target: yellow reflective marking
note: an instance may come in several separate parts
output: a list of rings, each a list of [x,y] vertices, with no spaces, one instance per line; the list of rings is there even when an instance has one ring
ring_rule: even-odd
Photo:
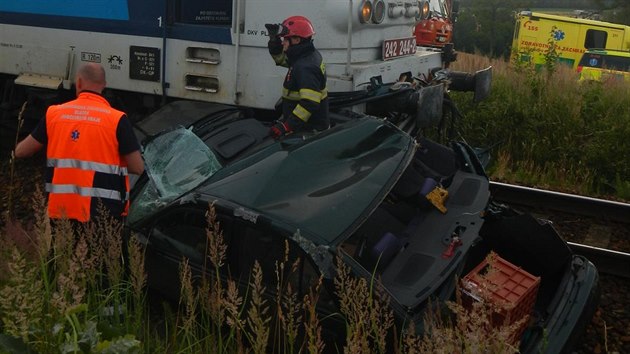
[[[321,102],[321,97],[322,93],[321,92],[309,89],[300,89],[299,94],[302,99],[306,99],[314,102],[319,103]]]
[[[291,91],[287,90],[289,89],[283,88],[283,92],[282,97],[289,100],[295,101],[299,101],[301,98],[299,92],[293,91]]]
[[[309,119],[311,115],[311,113],[300,105],[298,104],[294,109],[292,113],[300,119],[305,122],[307,122]]]

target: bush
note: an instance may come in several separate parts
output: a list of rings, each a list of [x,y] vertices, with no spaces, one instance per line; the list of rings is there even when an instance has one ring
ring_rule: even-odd
[[[492,178],[505,179],[509,182],[528,184],[595,196],[610,195],[622,199],[630,199],[627,191],[630,172],[630,163],[625,157],[630,155],[630,143],[627,138],[630,133],[630,84],[623,82],[583,82],[578,80],[578,74],[566,66],[556,66],[552,72],[537,72],[532,68],[512,66],[507,62],[482,58],[461,52],[458,59],[453,65],[453,70],[474,71],[493,65],[493,79],[491,93],[485,101],[473,105],[469,93],[455,92],[451,94],[465,117],[459,124],[461,133],[471,145],[479,147],[493,147],[493,156],[502,156],[488,168]]]

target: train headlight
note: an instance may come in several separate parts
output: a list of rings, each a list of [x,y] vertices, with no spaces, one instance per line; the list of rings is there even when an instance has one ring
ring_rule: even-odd
[[[373,6],[371,1],[369,0],[365,0],[361,6],[360,9],[360,22],[363,23],[369,23],[372,18],[373,12]]]
[[[429,1],[424,0],[420,0],[419,2],[418,0],[419,10],[420,8],[419,15],[416,17],[420,20],[424,20],[429,18],[430,13],[430,8]]]
[[[373,16],[372,17],[372,22],[378,24],[382,23],[385,17],[385,8],[386,6],[384,1],[382,0],[376,0],[374,4]]]

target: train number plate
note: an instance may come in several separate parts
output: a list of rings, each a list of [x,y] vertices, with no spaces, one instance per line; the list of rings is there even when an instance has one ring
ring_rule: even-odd
[[[81,52],[81,61],[100,63],[101,63],[101,54],[99,53],[85,52]]]
[[[415,54],[416,50],[416,37],[407,37],[409,38],[392,39],[383,41],[382,50],[382,54],[383,60],[387,60],[399,57]]]

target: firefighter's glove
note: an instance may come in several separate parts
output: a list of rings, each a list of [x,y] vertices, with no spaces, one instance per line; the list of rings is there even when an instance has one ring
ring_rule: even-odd
[[[268,36],[271,38],[279,37],[280,31],[282,26],[279,24],[265,24],[265,28],[266,26]]]
[[[271,127],[269,131],[269,135],[273,137],[274,139],[278,139],[283,136],[284,136],[293,132],[290,125],[285,121],[276,121],[276,123]]]
[[[282,41],[280,37],[281,33],[280,33],[283,28],[280,24],[264,24],[267,29],[269,38],[268,45],[269,53],[272,55],[277,55],[283,53],[283,48]]]

